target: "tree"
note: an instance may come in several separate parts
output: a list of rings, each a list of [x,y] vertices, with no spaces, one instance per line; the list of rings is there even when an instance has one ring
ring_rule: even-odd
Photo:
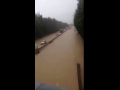
[[[84,40],[84,0],[78,0],[77,10],[75,11],[74,20],[74,24],[78,32]]]
[[[56,20],[57,19],[53,19],[49,17],[47,18],[43,18],[41,14],[40,16],[39,12],[38,14],[35,14],[35,40],[43,37],[49,34],[56,32],[61,29],[69,26],[67,25],[69,24],[61,22]]]

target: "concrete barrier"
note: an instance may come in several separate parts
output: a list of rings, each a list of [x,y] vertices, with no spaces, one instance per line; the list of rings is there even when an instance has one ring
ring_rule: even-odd
[[[52,39],[42,46],[43,47],[38,48],[38,50],[41,50],[46,46],[52,42],[57,38],[62,35],[62,34],[66,32],[65,30],[64,32],[60,34],[57,36],[56,36]]]

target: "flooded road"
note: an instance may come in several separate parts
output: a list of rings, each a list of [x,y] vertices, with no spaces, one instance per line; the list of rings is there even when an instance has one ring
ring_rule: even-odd
[[[67,88],[71,90],[78,90],[78,83],[77,72],[77,68],[76,63],[80,63],[81,67],[82,79],[82,83],[84,83],[84,47],[83,42],[81,38],[74,29],[74,27],[73,27],[64,33],[50,44],[43,49],[39,54],[35,55],[35,81],[47,84],[56,86],[61,87]],[[44,37],[44,39],[48,39],[55,36],[55,34],[53,34],[47,37]],[[39,44],[41,41],[42,40],[38,40],[35,42]]]

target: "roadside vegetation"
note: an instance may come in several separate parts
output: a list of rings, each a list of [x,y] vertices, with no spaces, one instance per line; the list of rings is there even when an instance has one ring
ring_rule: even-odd
[[[57,21],[56,19],[48,17],[49,18],[46,18],[39,14],[35,14],[35,40],[43,37],[52,33],[57,32],[57,31],[66,27],[68,27],[68,24],[66,23],[60,22],[62,21]]]
[[[74,20],[74,24],[78,32],[78,34],[80,34],[84,41],[84,0],[78,0],[77,10],[75,11]]]

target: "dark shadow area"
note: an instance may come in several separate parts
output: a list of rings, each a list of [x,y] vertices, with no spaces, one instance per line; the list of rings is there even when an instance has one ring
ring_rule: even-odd
[[[77,63],[77,70],[78,82],[79,90],[84,90],[82,88],[81,75],[81,70],[80,65],[81,64]]]

